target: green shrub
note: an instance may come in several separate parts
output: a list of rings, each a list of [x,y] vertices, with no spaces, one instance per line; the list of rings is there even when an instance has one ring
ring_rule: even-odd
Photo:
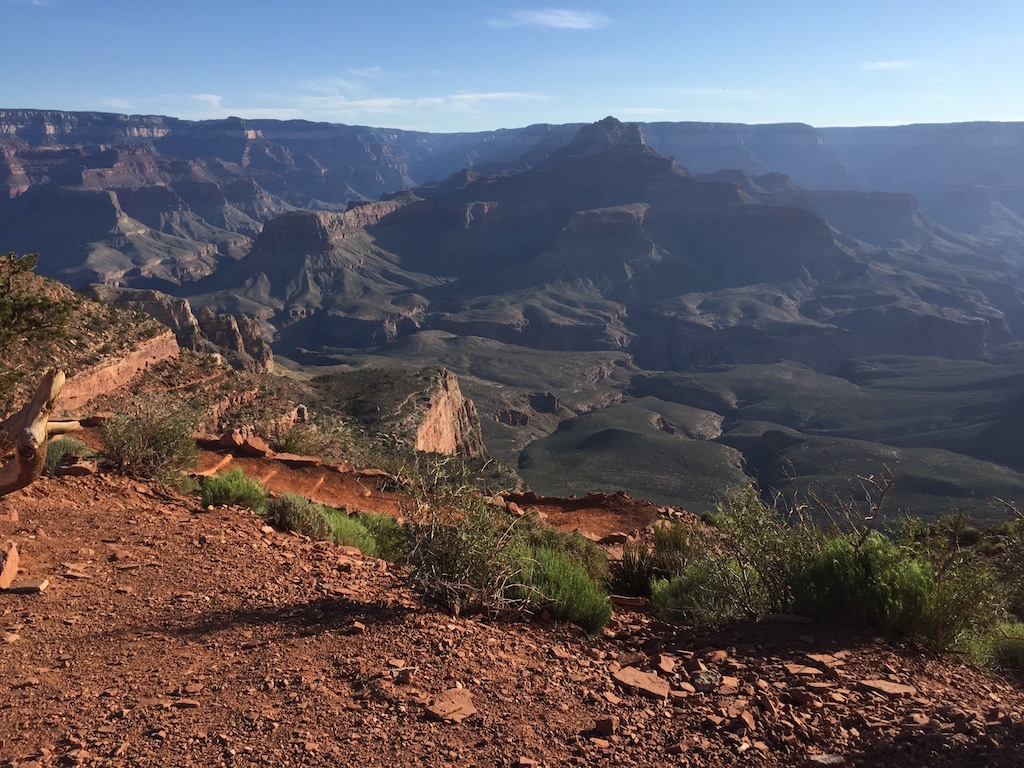
[[[50,441],[47,445],[47,450],[43,473],[52,476],[57,466],[64,457],[68,455],[83,457],[92,457],[96,452],[88,445],[72,437],[62,436]]]
[[[133,477],[165,481],[178,473],[195,465],[198,456],[193,436],[198,424],[198,414],[192,409],[169,397],[148,396],[142,399],[127,413],[118,414],[104,424],[101,434],[104,461],[117,471]]]
[[[266,515],[271,524],[283,529],[295,531],[315,539],[333,539],[333,528],[323,506],[309,501],[306,497],[293,493],[286,493],[278,497],[268,499],[266,506]]]
[[[595,632],[606,625],[611,616],[611,607],[609,599],[588,574],[583,565],[570,559],[566,553],[543,546],[531,549],[523,574],[521,592],[525,600],[535,611],[547,610],[554,618],[572,622],[591,632]]]
[[[700,558],[684,568],[682,572],[669,579],[655,578],[651,585],[651,607],[658,616],[694,624],[716,623],[742,617],[746,613],[731,586],[731,580],[722,576],[718,569],[730,567],[728,560],[715,562],[708,558]]]
[[[521,532],[528,546],[534,550],[544,548],[558,552],[583,568],[592,582],[598,586],[607,585],[612,577],[606,553],[601,547],[577,531],[567,532],[546,524],[527,524],[521,527]]]
[[[358,520],[369,532],[373,538],[376,556],[389,562],[401,564],[407,561],[411,545],[409,532],[392,517],[386,514],[371,513],[358,515]]]
[[[214,477],[206,479],[201,488],[201,498],[204,506],[212,505],[217,506],[232,504],[261,512],[265,509],[267,502],[267,491],[264,485],[258,480],[246,476],[240,468],[236,467],[230,471]]]
[[[507,514],[464,486],[438,488],[430,502],[423,500],[408,528],[411,542],[408,558],[411,586],[425,596],[445,606],[454,613],[503,612],[522,606],[511,588],[520,582],[525,562],[525,547]]]
[[[718,506],[715,518],[720,539],[706,538],[698,544],[702,551],[710,552],[713,560],[725,559],[717,569],[724,588],[732,592],[747,616],[755,617],[767,612],[785,612],[793,609],[793,586],[797,576],[823,546],[825,535],[821,528],[798,519],[793,520],[762,501],[753,487],[749,485]]]
[[[997,624],[986,638],[987,644],[985,660],[988,666],[1000,672],[1014,675],[1018,677],[1024,675],[1024,623],[1016,622]]]
[[[934,596],[923,625],[916,631],[919,639],[938,651],[958,648],[984,634],[1004,616],[1007,607],[1011,605],[1014,588],[1011,568],[1000,573],[996,566],[983,558],[972,545],[980,546],[981,536],[964,513],[960,512],[926,526],[919,520],[905,520],[900,533],[903,541],[912,541],[914,556],[928,563],[934,575]]]
[[[648,543],[640,541],[626,543],[623,548],[623,558],[614,572],[611,583],[612,592],[625,595],[647,596],[650,594],[652,581],[655,577],[655,573],[653,561],[653,549]]]
[[[349,516],[346,512],[321,506],[321,511],[328,523],[330,530],[329,539],[339,545],[358,548],[362,554],[371,557],[377,557],[377,551],[373,535],[362,523],[357,516]]]
[[[873,531],[858,545],[842,536],[832,537],[798,575],[794,584],[796,610],[819,619],[860,627],[870,627],[882,630],[896,629],[911,632],[919,632],[924,628],[931,608],[935,601],[935,583],[934,572],[928,563],[916,558],[879,533]]]

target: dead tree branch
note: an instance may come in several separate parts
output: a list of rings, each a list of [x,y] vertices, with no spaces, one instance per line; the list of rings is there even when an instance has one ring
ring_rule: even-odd
[[[53,434],[64,434],[80,427],[79,423],[66,421],[49,423],[49,418],[65,381],[65,374],[58,370],[51,370],[41,380],[31,401],[18,411],[0,424],[0,451],[5,452],[10,446],[14,446],[14,456],[0,470],[0,497],[30,485],[39,477],[45,463],[47,438]]]

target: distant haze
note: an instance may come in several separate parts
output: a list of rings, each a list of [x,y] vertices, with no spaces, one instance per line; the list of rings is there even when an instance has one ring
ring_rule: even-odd
[[[636,121],[801,122],[820,127],[1024,119],[1019,80],[1024,68],[1024,4],[1016,0],[910,0],[845,4],[784,0],[773,2],[657,2],[632,5],[601,0],[551,4],[444,2],[345,3],[310,0],[285,5],[264,0],[160,3],[99,0],[0,0],[6,49],[0,107],[162,114],[194,120],[227,117],[296,119],[442,132],[476,131],[541,123],[584,123],[609,115]]]

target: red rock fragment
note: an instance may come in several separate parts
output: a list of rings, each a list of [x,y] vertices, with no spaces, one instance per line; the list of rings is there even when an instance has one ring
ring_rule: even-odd
[[[904,696],[915,696],[918,691],[912,686],[896,683],[887,680],[877,679],[867,679],[858,681],[858,685],[862,688],[872,692],[877,692],[889,697],[896,698]]]
[[[477,712],[472,702],[472,693],[465,689],[456,688],[447,690],[435,698],[433,702],[426,708],[427,714],[437,720],[456,722],[461,722]]]
[[[655,699],[667,699],[670,690],[668,682],[653,673],[643,672],[635,667],[629,666],[615,672],[612,676],[614,680],[624,687],[634,690],[641,695]]]
[[[0,589],[6,590],[10,587],[17,574],[19,565],[19,556],[16,544],[10,541],[7,551],[0,554]]]

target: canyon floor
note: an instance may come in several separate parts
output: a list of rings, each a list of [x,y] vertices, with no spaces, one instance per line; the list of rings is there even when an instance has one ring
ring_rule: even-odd
[[[116,476],[100,476],[45,479],[0,501],[0,533],[20,550],[20,572],[12,590],[0,593],[0,760],[4,766],[483,765],[791,766],[796,765],[1019,766],[1024,745],[1024,692],[1021,687],[947,658],[935,657],[903,641],[782,620],[715,628],[686,627],[663,623],[636,606],[617,606],[611,624],[598,635],[536,617],[492,621],[449,616],[407,590],[401,569],[330,544],[271,529],[254,513],[236,508],[207,509],[155,486]],[[353,486],[365,501],[375,495],[365,476]],[[579,502],[568,525],[586,524],[587,509]],[[49,584],[41,593],[29,591],[42,578]],[[599,524],[608,508],[593,511]]]

